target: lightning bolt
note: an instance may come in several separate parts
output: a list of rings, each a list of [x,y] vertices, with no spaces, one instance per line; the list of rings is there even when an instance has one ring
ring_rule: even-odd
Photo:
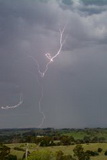
[[[2,106],[1,109],[6,109],[4,110],[10,109],[14,109],[20,106],[23,102],[23,96],[21,92],[20,97],[20,99],[18,103],[12,106]]]
[[[59,36],[60,34],[59,41],[59,48],[57,52],[54,56],[50,56],[52,55],[50,53],[46,53],[45,55],[48,60],[48,61],[43,72],[40,70],[40,66],[38,62],[33,56],[29,55],[30,58],[34,61],[37,68],[37,70],[39,74],[42,79],[44,78],[48,70],[49,66],[53,61],[54,63],[54,59],[57,58],[57,57],[61,52],[63,45],[65,42],[65,40],[63,40],[63,35],[65,30],[66,24],[61,31],[61,29],[59,29]],[[38,128],[41,128],[46,118],[46,117],[41,107],[41,105],[43,97],[43,87],[44,86],[40,85],[41,90],[41,94],[38,105],[39,105],[39,112],[42,116],[42,119],[40,125],[39,124]],[[38,83],[40,84],[39,80]]]

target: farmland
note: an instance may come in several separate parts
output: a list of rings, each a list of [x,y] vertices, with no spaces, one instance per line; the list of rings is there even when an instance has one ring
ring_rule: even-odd
[[[69,154],[73,155],[73,150],[75,146],[76,145],[65,146],[61,146],[45,147],[40,147],[33,143],[29,143],[28,147],[30,152],[32,152],[36,150],[46,150],[44,151],[48,150],[53,152],[54,154],[55,152],[60,150],[61,151],[65,154]],[[92,144],[84,144],[82,145],[84,149],[84,150],[88,150],[97,151],[99,147],[102,148],[102,152],[97,156],[93,157],[90,158],[93,160],[105,160],[106,156],[104,154],[107,149],[107,143],[94,143]],[[13,149],[16,147],[24,149],[26,148],[26,143],[23,144],[19,143],[15,143],[13,144],[7,144],[7,146],[11,148],[11,154],[16,155],[17,155],[18,159],[21,159],[23,157],[24,151],[18,151]]]
[[[17,157],[17,160],[22,160],[23,157],[27,149],[32,156],[33,151],[40,152],[44,152],[48,151],[55,155],[58,151],[63,151],[61,152],[65,155],[70,155],[74,156],[74,148],[76,148],[76,146],[80,145],[83,147],[84,153],[87,153],[87,151],[90,151],[94,153],[94,156],[90,156],[92,160],[105,160],[106,156],[105,154],[107,150],[107,129],[105,128],[95,128],[75,129],[58,129],[48,128],[40,129],[28,128],[26,129],[1,129],[0,132],[0,142],[1,144],[6,146],[9,150],[9,154]],[[100,147],[101,152],[97,151]]]

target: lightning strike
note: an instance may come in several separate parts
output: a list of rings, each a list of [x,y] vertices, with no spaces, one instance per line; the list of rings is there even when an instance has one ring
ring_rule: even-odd
[[[23,97],[21,93],[19,103],[15,104],[17,105],[9,106],[2,106],[1,109],[5,109],[6,110],[10,109],[14,109],[20,106],[23,102]]]
[[[42,79],[44,78],[48,70],[49,66],[53,61],[54,63],[54,59],[57,58],[57,57],[61,52],[63,45],[65,41],[65,38],[63,41],[63,36],[65,29],[66,26],[63,27],[65,28],[61,29],[63,30],[59,29],[60,38],[59,36],[59,48],[57,53],[53,56],[52,57],[50,53],[46,53],[45,55],[46,57],[49,61],[47,63],[43,72],[40,70],[40,66],[38,62],[34,57],[29,55],[30,59],[31,57],[33,61],[34,61],[37,68],[37,70],[39,74]],[[38,128],[41,128],[43,125],[46,118],[46,117],[43,111],[42,110],[41,105],[43,97],[43,88],[41,85],[41,94],[38,105],[39,105],[39,112],[42,116],[42,119],[40,125],[39,124]],[[40,85],[40,82],[39,83]]]
[[[42,111],[41,104],[43,97],[43,87],[41,87],[41,96],[39,100],[39,112],[42,116],[42,118],[41,122],[38,127],[39,128],[41,128],[42,127],[44,122],[46,118],[44,112]]]

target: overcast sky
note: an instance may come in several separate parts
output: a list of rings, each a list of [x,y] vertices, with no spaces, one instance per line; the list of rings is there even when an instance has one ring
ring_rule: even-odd
[[[42,127],[52,127],[59,128],[68,127],[72,128],[95,127],[107,127],[107,51],[107,0],[0,0],[0,124],[0,128],[25,127],[38,127],[43,118],[39,111],[39,102],[41,95],[41,87],[43,87],[43,97],[41,103],[41,107],[46,117]],[[48,61],[48,60],[44,54],[49,53],[53,56],[58,52],[59,46],[59,37],[60,39],[59,29],[61,29],[66,25],[65,31],[63,35],[63,40],[66,40],[60,53],[49,66],[49,67],[43,79],[38,72],[37,64],[32,60],[31,56],[37,60],[41,71],[43,72]],[[14,109],[9,109],[5,110],[1,108],[3,106],[13,106],[19,103],[20,98],[20,94],[23,94],[23,103]]]

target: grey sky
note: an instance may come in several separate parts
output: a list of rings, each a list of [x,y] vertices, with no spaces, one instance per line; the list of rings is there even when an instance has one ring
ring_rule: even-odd
[[[107,111],[107,36],[107,0],[29,0],[0,0],[0,107],[14,105],[19,103],[20,93],[23,93],[23,104],[16,108],[15,109],[5,110],[0,109],[0,128],[15,127],[36,127],[40,124],[42,117],[39,111],[38,104],[40,96],[40,87],[38,83],[38,78],[43,86],[44,94],[41,107],[46,116],[46,119],[42,127],[69,127],[73,128],[80,127],[106,127],[107,117],[106,115]],[[33,60],[28,56],[32,56],[39,62],[41,71],[43,71],[47,61],[45,54],[47,52],[53,55],[59,50],[59,28],[63,28],[66,23],[67,25],[64,34],[64,38],[67,38],[61,53],[50,66],[45,76],[42,81],[38,74],[37,68]]]

